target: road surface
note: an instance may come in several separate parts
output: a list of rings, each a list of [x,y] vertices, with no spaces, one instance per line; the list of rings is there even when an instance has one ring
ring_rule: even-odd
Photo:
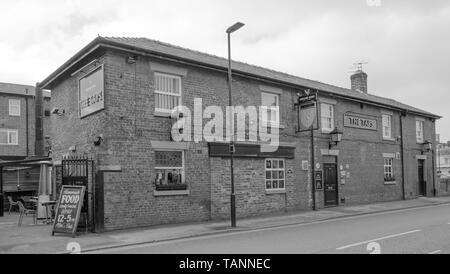
[[[443,205],[418,208],[330,220],[306,224],[293,225],[249,231],[242,231],[163,242],[130,246],[96,251],[95,253],[125,253],[188,254],[197,253],[230,254],[236,253],[243,254],[263,254],[292,253],[296,254],[311,253],[339,254],[354,253],[363,253],[426,254],[438,254],[443,253],[450,254],[450,205]]]

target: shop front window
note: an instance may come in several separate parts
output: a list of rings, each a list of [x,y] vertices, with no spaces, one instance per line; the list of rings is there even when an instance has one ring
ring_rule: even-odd
[[[395,179],[393,169],[393,158],[385,158],[384,161],[384,178],[385,182],[390,182],[395,181]]]
[[[156,190],[183,190],[188,189],[184,179],[184,155],[183,151],[155,151],[155,182]]]
[[[266,186],[266,190],[280,190],[285,189],[285,161],[281,159],[266,159],[266,165],[265,169],[266,173],[266,181],[265,179]]]

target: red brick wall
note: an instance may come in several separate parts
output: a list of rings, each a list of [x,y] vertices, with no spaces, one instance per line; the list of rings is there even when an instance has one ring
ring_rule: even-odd
[[[0,156],[20,156],[27,157],[26,140],[27,142],[26,133],[26,97],[22,96],[9,95],[5,94],[0,94],[0,128],[9,129],[17,129],[19,136],[18,145],[0,145]],[[27,97],[28,99],[28,156],[34,156],[35,134],[35,112],[34,97]],[[20,116],[9,116],[9,99],[16,99],[21,101],[21,109]]]
[[[52,105],[66,111],[64,116],[52,115],[52,137],[55,159],[69,152],[69,146],[77,145],[77,152],[93,155],[96,160],[96,166],[121,165],[122,173],[110,173],[105,175],[105,229],[114,229],[170,223],[229,218],[230,171],[228,158],[209,158],[207,143],[191,144],[185,154],[185,174],[190,194],[185,196],[154,196],[154,151],[151,140],[170,141],[171,119],[154,115],[154,92],[153,73],[150,69],[150,58],[141,56],[135,64],[127,64],[125,54],[109,50],[99,61],[105,65],[105,110],[79,120],[77,112],[78,75],[62,82],[52,90]],[[345,179],[345,185],[340,185],[339,198],[345,198],[347,204],[357,204],[401,199],[401,171],[400,160],[393,160],[397,185],[384,185],[383,154],[400,152],[400,141],[383,141],[381,130],[381,109],[374,107],[337,99],[335,122],[344,132],[344,141],[333,149],[339,150],[338,165],[350,173],[350,177]],[[266,194],[264,178],[264,159],[236,159],[235,166],[238,217],[259,215],[274,212],[311,208],[310,172],[301,169],[301,161],[310,159],[309,133],[296,133],[297,118],[294,103],[298,91],[291,88],[271,85],[283,89],[281,97],[281,120],[284,127],[280,132],[280,141],[295,147],[295,159],[286,160],[287,170],[292,169],[293,175],[286,175],[286,194]],[[194,97],[203,98],[203,107],[210,105],[228,106],[228,90],[226,73],[154,59],[160,63],[167,64],[188,70],[183,80],[183,104],[193,110]],[[417,176],[417,166],[415,155],[420,153],[415,142],[415,124],[413,116],[407,115],[404,126],[408,151],[405,155],[407,190],[415,195],[414,180]],[[233,105],[259,105],[261,98],[259,85],[264,83],[239,77],[234,77]],[[361,113],[378,116],[378,131],[343,128],[343,115],[346,110]],[[321,149],[328,148],[329,134],[316,133],[316,162],[322,163]],[[425,139],[434,140],[434,125],[427,121]],[[394,136],[399,136],[399,114],[394,113]],[[100,147],[94,147],[93,141],[99,134],[103,135],[104,141]],[[318,191],[318,208],[323,206],[323,195]]]

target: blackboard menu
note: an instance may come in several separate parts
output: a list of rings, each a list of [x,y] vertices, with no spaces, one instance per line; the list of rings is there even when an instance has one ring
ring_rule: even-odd
[[[61,190],[54,223],[53,227],[52,236],[56,233],[65,233],[72,234],[74,237],[78,225],[81,209],[83,202],[85,187],[83,186],[62,186]]]

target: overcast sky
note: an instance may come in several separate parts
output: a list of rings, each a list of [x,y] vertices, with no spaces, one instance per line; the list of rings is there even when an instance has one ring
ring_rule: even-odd
[[[321,1],[277,0],[176,1],[96,0],[0,0],[0,82],[31,84],[41,81],[75,53],[98,35],[109,36],[146,37],[225,57],[227,53],[225,29],[236,21],[242,21],[247,25],[233,35],[233,59],[344,87],[350,87],[350,71],[353,63],[364,60],[369,63],[363,67],[368,74],[369,93],[389,97],[445,117],[437,123],[442,142],[450,139],[450,4],[449,0],[369,0]]]

